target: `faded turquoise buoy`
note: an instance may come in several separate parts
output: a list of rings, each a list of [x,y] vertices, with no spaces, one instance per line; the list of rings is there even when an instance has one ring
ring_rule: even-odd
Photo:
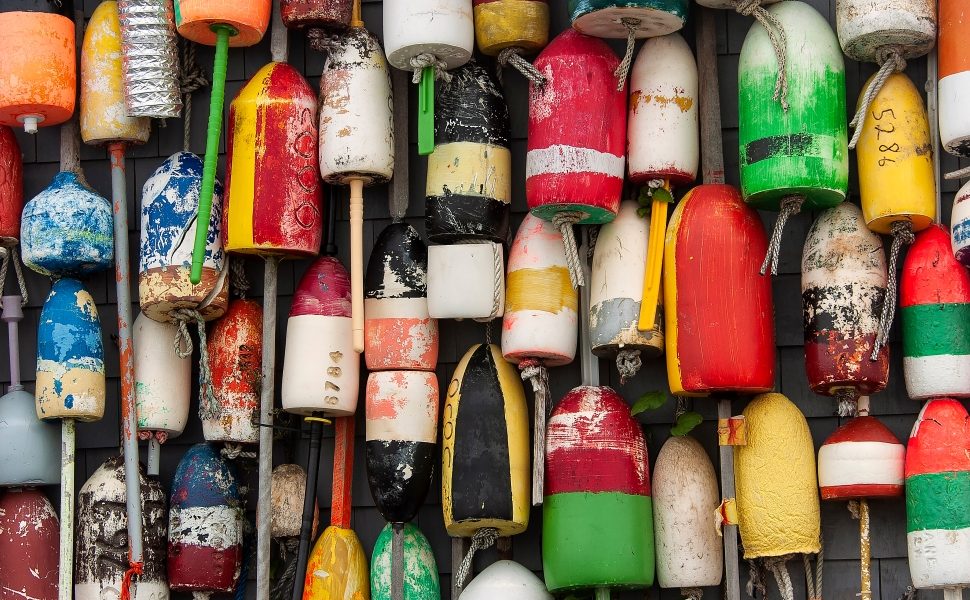
[[[416,525],[410,523],[403,525],[403,548],[404,600],[440,600],[440,587],[436,562],[429,541]],[[381,532],[375,544],[371,562],[371,600],[391,600],[392,576],[392,544],[393,530],[391,524],[387,524]]]
[[[630,31],[626,25],[629,24],[636,38],[652,37],[669,34],[682,28],[687,16],[690,0],[569,0],[568,5],[569,14],[574,28],[584,34],[605,38],[627,38]]]

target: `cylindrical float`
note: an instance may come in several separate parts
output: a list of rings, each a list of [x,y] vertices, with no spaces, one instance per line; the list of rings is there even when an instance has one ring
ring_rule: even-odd
[[[439,576],[434,554],[427,538],[416,525],[409,523],[403,525],[403,548],[404,598],[416,600],[432,600],[440,598]],[[371,600],[392,600],[392,547],[393,525],[387,524],[381,531],[375,543],[370,565]]]
[[[295,256],[315,256],[319,251],[322,235],[321,194],[317,170],[317,146],[316,95],[302,75],[290,64],[273,62],[260,69],[241,90],[231,104],[227,139],[226,194],[222,228],[225,251],[251,254]]]
[[[951,209],[951,242],[955,258],[964,266],[970,268],[970,182],[961,187],[955,195]]]
[[[757,393],[774,389],[776,356],[771,282],[758,275],[759,264],[767,248],[767,238],[757,211],[744,203],[736,189],[726,185],[703,185],[693,189],[678,204],[669,223],[665,248],[664,306],[667,370],[670,389],[674,395],[706,395],[717,392]]]
[[[460,319],[469,318],[481,321],[488,321],[504,314],[505,300],[504,248],[502,244],[493,241],[474,244],[433,245],[428,247],[428,312],[431,317],[437,319]]]
[[[70,275],[83,276],[113,267],[113,232],[112,209],[108,201],[83,184],[76,173],[65,171],[57,174],[49,186],[24,206],[21,225],[21,241],[24,265],[43,275]]]
[[[488,56],[496,56],[507,48],[515,48],[530,54],[536,52],[545,46],[548,42],[550,18],[548,0],[473,0],[475,38],[479,51]]]
[[[431,54],[444,63],[446,69],[452,69],[462,65],[471,58],[474,42],[473,8],[471,0],[411,0],[407,2],[389,2],[383,11],[383,25],[384,41],[388,62],[396,68],[411,71],[415,68],[411,64],[412,59],[422,54]]]
[[[109,459],[96,470],[81,488],[77,498],[77,507],[74,597],[78,600],[97,600],[120,597],[126,584],[125,576],[129,566],[128,555],[128,514],[126,506],[126,483],[123,459],[119,456]],[[167,500],[160,484],[154,479],[139,472],[143,521],[144,562],[138,578],[131,582],[130,597],[134,600],[148,600],[169,598],[169,589],[166,577],[166,562],[168,526]]]
[[[936,223],[918,234],[906,257],[902,271],[900,287],[900,302],[904,377],[909,397],[916,401],[945,396],[970,397],[970,273],[953,258],[946,228]]]
[[[217,34],[213,25],[227,24],[236,31],[229,38],[229,47],[241,47],[254,45],[260,41],[269,23],[271,8],[271,3],[267,0],[175,0],[175,21],[180,35],[194,42],[211,46],[216,45]]]
[[[275,539],[297,538],[300,534],[301,520],[307,478],[305,470],[301,466],[294,464],[280,464],[273,469],[271,479],[272,484],[271,491],[272,510],[271,515],[271,536]],[[314,524],[316,524],[318,513],[314,510]]]
[[[380,371],[369,374],[366,389],[366,463],[369,486],[376,505],[384,518],[391,523],[404,523],[413,519],[424,501],[431,483],[437,447],[438,406],[439,390],[435,373],[422,371]]]
[[[723,545],[716,528],[711,526],[711,516],[719,507],[721,498],[713,465],[705,450],[697,440],[688,436],[671,436],[661,447],[654,466],[652,491],[654,528],[656,544],[657,578],[661,588],[687,588],[717,586],[721,583],[723,567]]]
[[[35,395],[38,419],[73,418],[82,421],[95,421],[103,418],[105,402],[105,370],[101,328],[97,309],[93,299],[78,280],[63,277],[54,283],[42,309],[37,335],[37,350]]]
[[[664,35],[681,29],[686,21],[689,4],[688,0],[569,0],[568,7],[573,27],[584,34],[606,38],[626,38],[630,36],[640,38]]]
[[[4,597],[12,599],[54,600],[58,599],[59,537],[59,525],[57,515],[51,503],[40,490],[33,488],[0,491],[0,554],[6,558],[0,562],[0,584]]]
[[[818,452],[818,479],[822,500],[849,500],[863,498],[896,497],[903,494],[903,475],[905,448],[891,431],[875,417],[861,415],[850,420],[826,439]]]
[[[545,583],[528,569],[520,564],[510,560],[500,560],[490,565],[478,574],[462,591],[462,599],[467,600],[493,600],[497,598],[516,598],[516,600],[553,600],[553,596],[547,591]]]
[[[907,0],[902,2],[890,0],[838,0],[835,5],[838,36],[842,49],[849,58],[861,62],[879,62],[880,51],[891,47],[904,59],[919,57],[929,52],[936,41],[936,3],[930,0]]]
[[[140,313],[133,324],[133,351],[136,411],[138,415],[137,421],[139,431],[163,432],[166,437],[176,437],[183,432],[188,419],[191,391],[191,378],[192,364],[191,357],[179,357],[172,344],[177,335],[177,327],[173,324],[157,322]]]
[[[24,202],[23,195],[23,166],[21,152],[15,136],[12,129],[0,124],[0,245],[11,246],[16,244],[20,238],[21,222],[21,216]]]
[[[207,335],[207,342],[213,398],[208,400],[206,390],[201,392],[199,413],[202,420],[204,437],[208,441],[222,441],[240,443],[257,443],[259,435],[259,411],[262,350],[262,306],[255,300],[237,299],[230,302],[226,315],[217,321]]]
[[[282,22],[286,27],[298,29],[314,27],[339,30],[350,26],[353,0],[280,0]]]
[[[437,320],[431,318],[428,312],[427,283],[428,251],[419,233],[411,226],[403,222],[389,224],[379,235],[372,248],[365,278],[364,322],[365,344],[364,356],[367,369],[372,371],[397,369],[420,370],[433,370],[437,363],[439,339]]]
[[[216,319],[225,313],[229,299],[228,273],[222,238],[221,219],[216,220],[209,228],[200,284],[193,285],[190,280],[193,241],[197,224],[197,215],[203,168],[203,160],[191,152],[178,152],[167,159],[146,181],[142,189],[139,268],[139,302],[142,312],[156,321],[171,321],[173,312],[183,308],[198,311],[205,320]],[[213,212],[222,214],[223,185],[216,179],[212,199]]]
[[[301,279],[293,298],[288,321],[282,380],[282,406],[286,411],[303,415],[321,413],[333,416],[353,415],[356,409],[359,384],[360,357],[353,349],[350,298],[350,280],[347,272],[337,258],[329,256],[319,258],[311,265]]]
[[[942,0],[939,4],[938,67],[938,100],[939,130],[943,146],[947,152],[961,156],[970,156],[970,115],[964,110],[966,101],[970,96],[970,54],[964,51],[965,42],[970,32],[970,16],[964,9],[964,5],[958,0]]]
[[[491,73],[473,60],[452,72],[450,81],[439,86],[435,119],[435,148],[428,158],[426,189],[426,229],[429,241],[437,243],[449,243],[471,240],[487,240],[503,244],[509,236],[511,189],[511,160],[509,115],[503,92]]]

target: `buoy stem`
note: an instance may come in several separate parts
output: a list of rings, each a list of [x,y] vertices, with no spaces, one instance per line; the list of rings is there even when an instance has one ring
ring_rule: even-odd
[[[352,12],[350,24],[351,27],[360,28],[364,27],[364,22],[362,21],[361,8],[361,4],[360,0],[354,0],[352,7]]]
[[[306,465],[306,472],[307,476],[296,566],[296,574],[293,585],[292,600],[302,600],[309,550],[313,521],[321,450],[322,420],[318,419],[308,419],[310,423],[310,433],[309,448]]]
[[[354,350],[358,353],[364,352],[364,336],[363,279],[364,275],[363,256],[363,186],[365,182],[361,179],[357,178],[350,180],[350,206],[351,266],[352,325]]]
[[[160,456],[160,451],[161,445],[154,435],[148,438],[148,445],[146,469],[146,473],[151,476],[159,476]]]
[[[257,522],[256,554],[257,592],[257,598],[268,598],[270,583],[272,481],[273,457],[273,414],[275,383],[275,361],[278,267],[280,258],[275,256],[267,256],[264,275],[262,330],[263,352],[262,350],[258,467]]]
[[[214,59],[210,108],[207,131],[207,138],[202,181],[199,200],[198,214],[190,277],[192,284],[198,284],[201,280],[202,272],[209,231],[212,203],[222,124],[229,41],[230,36],[236,30],[226,25],[214,25],[213,29],[217,36]]]
[[[2,296],[2,314],[0,318],[8,324],[8,347],[11,383],[9,387],[10,391],[23,389],[21,383],[19,352],[19,322],[23,317],[21,298],[17,296]]]
[[[424,66],[421,72],[418,93],[418,151],[420,155],[428,155],[434,150],[434,92],[435,71],[433,66]]]
[[[404,570],[403,565],[404,537],[403,524],[395,522],[392,526],[392,561],[391,596],[392,600],[404,600]]]
[[[669,202],[663,199],[654,199],[651,204],[651,212],[646,263],[638,325],[638,331],[652,331],[655,327],[659,300],[668,208]],[[658,187],[662,187],[669,192],[670,187],[669,181],[663,179]]]
[[[72,418],[62,419],[61,454],[61,487],[59,569],[58,586],[58,600],[72,600],[73,594],[74,528],[75,500],[74,492],[75,486],[75,461],[76,439],[75,420]]]
[[[354,454],[354,438],[355,416],[335,418],[335,446],[333,470],[333,488],[332,492],[331,525],[346,529],[350,529],[352,510],[352,498],[351,489]]]

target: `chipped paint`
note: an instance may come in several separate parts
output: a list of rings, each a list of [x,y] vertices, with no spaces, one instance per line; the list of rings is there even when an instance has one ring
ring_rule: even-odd
[[[404,598],[415,600],[434,600],[440,598],[440,587],[438,571],[434,553],[428,540],[416,525],[408,523],[403,526],[403,574]],[[392,600],[392,547],[393,525],[387,524],[381,531],[375,543],[370,565],[371,600]]]
[[[6,490],[0,493],[0,556],[6,557],[0,563],[0,597],[12,600],[54,600],[58,599],[59,537],[59,527],[57,515],[49,500],[36,488]]]
[[[881,48],[894,47],[905,60],[927,55],[936,41],[937,25],[936,2],[929,0],[840,0],[835,7],[836,25],[841,46],[846,55],[859,62],[876,62]]]
[[[622,23],[621,19],[630,19],[634,24],[636,38],[648,38],[669,34],[682,28],[688,14],[689,0],[570,0],[567,5],[574,29],[585,34],[605,38],[616,38],[625,39],[628,34],[627,26]]]
[[[299,537],[301,527],[306,485],[306,473],[302,466],[291,464],[280,464],[273,469],[271,480],[271,534],[274,539]],[[317,507],[315,502],[314,507],[314,522],[318,515]]]
[[[344,29],[350,25],[353,0],[280,0],[282,22],[289,28],[300,29],[308,27],[321,27],[329,29]]]
[[[308,559],[303,596],[303,600],[370,600],[368,571],[368,561],[360,542],[353,530],[333,525],[326,528],[314,546]]]
[[[503,49],[511,47],[519,48],[529,54],[539,51],[548,43],[550,18],[548,0],[474,0],[473,5],[476,43],[479,49],[484,55],[497,56]]]
[[[256,300],[239,299],[231,301],[226,315],[215,323],[208,335],[208,349],[215,403],[215,407],[208,407],[203,394],[200,404],[200,411],[205,439],[209,441],[227,441],[239,443],[257,443],[259,436],[258,418],[259,413],[262,349],[262,307]]]

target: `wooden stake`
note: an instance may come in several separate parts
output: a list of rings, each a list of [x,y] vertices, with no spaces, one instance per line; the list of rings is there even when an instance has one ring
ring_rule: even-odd
[[[364,349],[364,338],[363,279],[364,275],[363,254],[363,189],[364,181],[358,178],[350,180],[350,192],[351,280],[353,342],[356,353],[362,353]]]
[[[404,596],[404,579],[403,556],[404,537],[403,524],[399,523],[392,524],[392,563],[391,594],[392,600],[403,600]]]
[[[262,334],[263,342],[261,374],[260,416],[258,466],[257,521],[257,537],[256,541],[257,559],[256,571],[257,583],[257,598],[268,598],[270,586],[271,536],[272,473],[273,463],[273,412],[275,385],[275,361],[278,267],[280,258],[275,256],[267,256],[264,275]]]

